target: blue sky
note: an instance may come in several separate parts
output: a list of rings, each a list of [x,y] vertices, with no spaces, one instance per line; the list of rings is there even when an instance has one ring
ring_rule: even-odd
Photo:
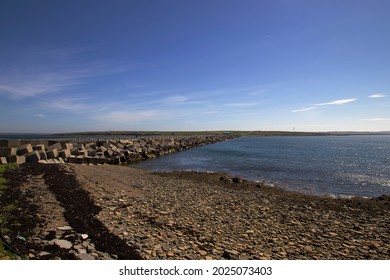
[[[59,132],[117,130],[277,130],[318,131],[346,130],[369,131],[390,130],[390,1],[368,0],[364,1],[255,0],[141,1],[44,1],[2,0],[0,4],[0,133],[37,132]]]

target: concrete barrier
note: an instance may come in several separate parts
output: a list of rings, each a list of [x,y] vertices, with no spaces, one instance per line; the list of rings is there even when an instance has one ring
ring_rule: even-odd
[[[153,158],[186,150],[205,145],[227,140],[234,138],[232,135],[220,135],[216,136],[194,136],[172,137],[162,137],[144,138],[98,141],[94,142],[90,140],[74,142],[56,141],[47,140],[44,144],[35,144],[33,148],[30,142],[16,148],[6,147],[0,148],[0,157],[4,157],[3,162],[14,162],[21,164],[25,162],[58,163],[63,163],[66,161],[73,163],[83,164],[115,164],[128,163],[145,159]],[[1,143],[9,145],[3,141]]]

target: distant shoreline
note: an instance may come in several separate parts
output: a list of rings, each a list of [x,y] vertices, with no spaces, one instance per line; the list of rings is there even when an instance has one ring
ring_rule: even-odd
[[[68,137],[73,139],[78,138],[95,138],[100,137],[109,138],[111,137],[118,138],[116,137],[127,138],[167,136],[193,136],[216,135],[231,134],[238,137],[243,136],[333,136],[374,135],[390,135],[390,131],[367,132],[351,131],[312,132],[304,132],[282,131],[231,131],[227,130],[225,131],[98,131],[78,132],[56,133],[0,133],[0,139],[33,139],[37,140],[42,139],[59,139]]]
[[[228,130],[224,131],[222,130],[220,131],[102,131],[80,132],[61,133],[51,134],[55,136],[80,135],[136,135],[140,136],[161,135],[190,135],[231,134],[247,135],[264,136],[322,136],[345,135],[390,135],[390,131],[367,132],[351,131],[347,131],[315,132],[309,132],[275,131],[240,131]]]

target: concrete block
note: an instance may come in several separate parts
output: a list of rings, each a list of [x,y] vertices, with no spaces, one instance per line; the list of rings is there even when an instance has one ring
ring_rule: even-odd
[[[111,150],[106,150],[105,152],[104,150],[104,155],[109,157],[113,155],[113,151]]]
[[[0,148],[0,157],[6,157],[10,155],[17,155],[17,150],[16,148],[6,147],[2,147],[4,148]]]
[[[104,148],[109,149],[111,148],[111,144],[107,142],[103,142],[102,145],[102,147],[106,147]]]
[[[61,142],[61,145],[62,149],[67,149],[72,150],[74,147],[72,143],[65,142]]]
[[[48,162],[49,161],[42,159],[37,162],[43,164],[48,164]]]
[[[96,149],[97,147],[96,143],[94,142],[90,142],[85,144],[86,149]]]
[[[39,154],[41,159],[47,160],[45,159],[47,159],[47,155],[45,151],[43,150],[38,151]]]
[[[77,150],[77,155],[81,156],[85,156],[84,157],[88,155],[88,154],[87,150]]]
[[[55,149],[58,151],[63,149],[62,148],[61,144],[57,142],[58,143],[55,143],[47,147],[47,151],[51,151]]]
[[[64,149],[62,150],[61,150],[58,152],[59,156],[63,158],[64,159],[66,159],[70,157],[71,155],[71,151],[68,149]]]
[[[55,140],[48,140],[48,142],[47,146],[49,146],[53,145],[57,143],[59,143],[59,141]]]
[[[41,151],[45,151],[45,145],[43,144],[39,144],[34,146],[33,145],[33,150]]]
[[[7,160],[9,164],[10,163],[22,164],[26,162],[26,158],[25,156],[9,155],[11,156],[7,156]]]
[[[0,147],[8,147],[8,140],[2,140],[4,139],[0,140]]]
[[[0,164],[7,164],[8,162],[6,157],[0,157]]]
[[[91,158],[90,162],[93,164],[97,165],[99,162],[99,157],[94,156],[94,157]]]
[[[85,150],[85,145],[81,143],[78,144],[73,147],[76,148],[78,150]]]
[[[73,163],[82,164],[83,162],[83,158],[84,157],[80,156],[71,155],[68,159],[69,163]]]
[[[83,157],[84,163],[89,164],[91,164],[91,159],[93,159],[89,156],[85,156]]]
[[[92,149],[89,149],[87,152],[88,156],[94,157],[96,155],[96,151]]]
[[[38,151],[34,151],[26,155],[26,162],[37,162],[41,159],[40,156],[39,152]]]
[[[56,163],[55,162],[54,159],[50,158],[51,159],[47,159],[47,163],[52,164]]]
[[[58,150],[56,149],[52,149],[54,150],[48,151],[46,152],[47,158],[51,159],[56,158],[60,155],[58,155]]]
[[[25,155],[30,153],[33,152],[33,148],[32,148],[31,144],[24,144],[26,145],[19,146],[17,149],[17,155],[22,156],[20,155]]]
[[[101,146],[96,150],[99,152],[103,152],[103,153],[108,149],[106,147],[102,146]]]
[[[58,159],[59,163],[65,163],[64,159],[60,157]]]

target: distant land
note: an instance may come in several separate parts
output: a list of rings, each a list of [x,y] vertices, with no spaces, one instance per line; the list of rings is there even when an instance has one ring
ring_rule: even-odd
[[[57,136],[87,135],[128,135],[135,136],[168,135],[193,135],[216,134],[225,134],[227,133],[250,136],[320,136],[343,135],[390,135],[390,131],[370,132],[346,131],[315,132],[276,131],[243,131],[227,130],[225,131],[100,131],[78,132],[64,133],[52,134],[50,135]]]
[[[0,139],[53,139],[74,138],[98,138],[101,136],[105,138],[113,137],[114,138],[120,137],[121,138],[145,137],[158,136],[179,136],[210,135],[233,134],[238,137],[243,136],[338,136],[361,135],[390,135],[390,131],[369,132],[349,131],[312,132],[276,131],[249,131],[227,130],[225,131],[93,131],[79,132],[57,133],[0,133]]]

